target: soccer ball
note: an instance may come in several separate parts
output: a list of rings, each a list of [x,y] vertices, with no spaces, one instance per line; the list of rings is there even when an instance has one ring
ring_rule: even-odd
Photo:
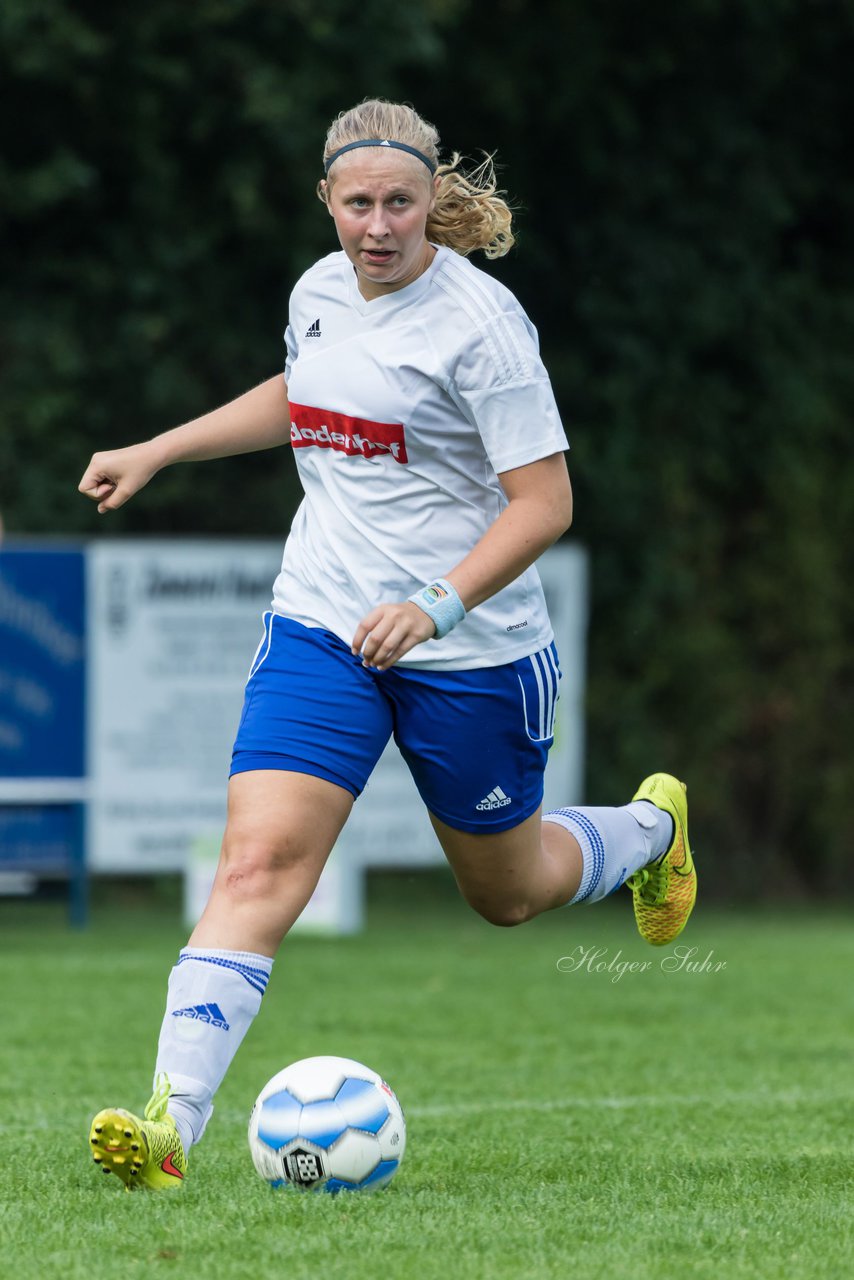
[[[274,1076],[259,1094],[250,1116],[248,1138],[255,1171],[273,1187],[292,1186],[303,1191],[374,1191],[390,1183],[404,1154],[406,1135],[404,1115],[394,1092],[375,1071],[351,1059],[321,1055],[295,1062]]]

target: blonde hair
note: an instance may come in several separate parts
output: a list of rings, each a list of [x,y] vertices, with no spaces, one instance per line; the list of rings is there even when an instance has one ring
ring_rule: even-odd
[[[337,116],[328,130],[323,153],[324,163],[338,150],[350,143],[372,138],[387,139],[403,143],[423,154],[435,168],[435,204],[427,219],[426,238],[431,242],[448,247],[464,256],[481,249],[489,259],[504,256],[514,244],[515,238],[511,229],[512,211],[497,185],[492,157],[487,154],[480,164],[467,171],[461,168],[461,156],[454,151],[449,162],[439,163],[439,135],[435,127],[420,117],[411,106],[370,99]],[[321,181],[318,185],[318,196],[327,204],[327,188]]]

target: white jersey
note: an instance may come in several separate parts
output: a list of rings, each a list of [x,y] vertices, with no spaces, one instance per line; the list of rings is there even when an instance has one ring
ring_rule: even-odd
[[[353,267],[341,251],[317,262],[297,283],[290,300],[285,377],[291,409],[291,436],[305,497],[294,518],[274,592],[273,610],[301,623],[330,630],[349,645],[360,620],[380,603],[400,602],[430,580],[445,576],[463,559],[508,504],[497,475],[565,450],[567,443],[533,327],[511,292],[449,249],[439,248],[429,269],[408,286],[368,302],[360,295]],[[424,642],[402,658],[398,666],[428,669],[469,669],[511,662],[545,647],[553,638],[539,576],[532,566],[511,584],[477,607],[446,638]]]

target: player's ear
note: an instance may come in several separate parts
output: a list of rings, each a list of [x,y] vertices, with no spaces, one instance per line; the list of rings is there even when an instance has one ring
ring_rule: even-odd
[[[428,208],[428,213],[432,213],[435,207],[439,191],[440,177],[437,173],[432,179],[431,187],[432,187],[430,202]]]
[[[331,190],[327,179],[321,179],[318,184],[317,193],[320,199],[326,206],[331,217],[332,211],[330,205],[330,196]]]

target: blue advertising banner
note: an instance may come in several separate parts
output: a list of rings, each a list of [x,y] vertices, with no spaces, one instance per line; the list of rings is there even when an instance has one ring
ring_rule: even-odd
[[[34,874],[67,874],[77,859],[81,833],[81,806],[72,804],[38,805],[34,804],[0,805],[0,872],[7,866],[30,871]]]
[[[3,548],[0,552],[0,778],[82,778],[85,770],[85,575],[82,549]]]

